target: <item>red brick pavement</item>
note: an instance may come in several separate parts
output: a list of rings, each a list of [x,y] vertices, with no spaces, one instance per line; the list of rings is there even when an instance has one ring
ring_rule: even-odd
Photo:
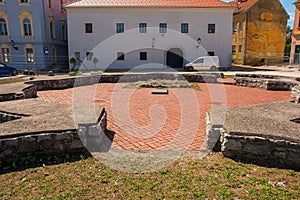
[[[147,88],[139,89],[132,89],[122,88],[127,84],[114,84],[106,83],[93,86],[88,86],[63,90],[42,91],[38,93],[40,100],[62,104],[83,103],[88,104],[95,103],[96,105],[105,107],[108,113],[108,129],[116,133],[113,141],[112,148],[116,149],[137,150],[147,151],[154,150],[199,150],[203,144],[205,136],[205,120],[206,112],[211,108],[241,106],[260,104],[290,99],[290,92],[274,91],[270,91],[254,88],[241,87],[225,84],[206,84],[200,83],[201,91],[186,89],[169,89],[169,95],[155,95],[151,94],[151,89]]]

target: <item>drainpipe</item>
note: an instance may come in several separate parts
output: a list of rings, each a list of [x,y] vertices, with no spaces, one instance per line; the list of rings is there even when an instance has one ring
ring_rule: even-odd
[[[44,24],[44,28],[45,36],[43,44],[43,55],[44,53],[44,46],[48,46],[48,40],[47,42],[48,36],[47,27],[46,23],[47,25],[46,16],[45,6],[45,2],[46,1],[42,0],[43,12]],[[49,57],[49,52],[47,56],[46,54],[47,61],[45,62],[48,64],[50,64]]]
[[[248,12],[246,12],[246,17],[245,22],[246,22],[245,26],[244,41],[245,46],[244,47],[244,56],[243,63],[244,65],[246,61],[247,49],[247,37],[248,33],[247,35],[248,31]]]

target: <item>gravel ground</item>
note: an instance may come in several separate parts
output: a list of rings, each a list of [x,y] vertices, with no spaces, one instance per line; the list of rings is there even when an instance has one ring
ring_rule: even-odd
[[[300,142],[300,123],[297,123],[290,121],[294,119],[300,118],[300,104],[296,104],[289,101],[281,101],[283,102],[278,102],[259,105],[252,106],[236,107],[230,108],[227,110],[225,122],[224,127],[227,132],[233,134],[257,135],[275,139],[286,139],[291,140],[296,142]]]
[[[0,135],[7,135],[27,133],[34,132],[57,131],[62,130],[67,130],[76,129],[76,127],[73,116],[73,107],[70,105],[55,104],[42,101],[35,99],[24,99],[26,100],[9,101],[0,103],[0,112],[5,112],[24,115],[29,115],[20,119],[7,122],[3,123],[0,123]],[[94,116],[89,117],[85,116],[85,122],[96,122]],[[96,113],[97,117],[102,109],[98,106]]]

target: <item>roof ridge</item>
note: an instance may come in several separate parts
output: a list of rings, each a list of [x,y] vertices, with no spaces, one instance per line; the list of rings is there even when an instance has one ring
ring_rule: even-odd
[[[66,5],[67,8],[74,7],[209,7],[214,8],[214,7],[218,8],[222,7],[226,8],[227,7],[236,7],[236,4],[232,2],[224,2],[220,0],[150,0],[152,1],[146,0],[80,0]]]

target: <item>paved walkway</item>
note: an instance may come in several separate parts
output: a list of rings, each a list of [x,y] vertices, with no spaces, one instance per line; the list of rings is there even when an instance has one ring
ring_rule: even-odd
[[[169,95],[153,95],[150,88],[136,89],[132,89],[124,88],[125,83],[119,84],[114,84],[106,83],[93,86],[88,86],[63,90],[46,91],[42,91],[38,93],[40,100],[62,104],[82,103],[99,105],[105,107],[108,113],[108,129],[116,133],[115,134],[112,145],[112,149],[119,149],[149,151],[154,150],[199,150],[203,144],[205,136],[205,122],[206,112],[211,108],[241,106],[260,104],[285,100],[290,100],[290,91],[270,91],[254,88],[240,87],[228,84],[206,84],[200,83],[201,90],[181,89],[169,89]],[[226,83],[232,81],[227,79]]]

